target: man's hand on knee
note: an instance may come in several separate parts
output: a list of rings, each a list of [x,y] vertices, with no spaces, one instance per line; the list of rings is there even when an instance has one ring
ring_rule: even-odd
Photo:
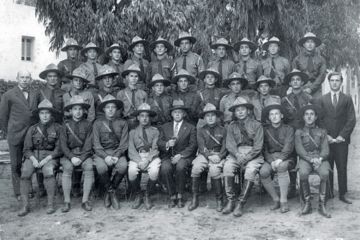
[[[108,155],[110,156],[106,156],[104,160],[105,162],[108,166],[112,166],[113,165],[113,161],[112,156]]]
[[[34,167],[35,168],[39,168],[39,163],[37,159],[33,156],[31,156],[30,159],[31,160]]]
[[[44,158],[44,159],[40,161],[39,165],[40,169],[42,167],[51,160],[52,160],[52,156],[50,155],[48,155],[48,156]]]
[[[71,161],[74,166],[79,166],[81,163],[81,159],[77,157],[73,157],[72,159],[71,157]]]

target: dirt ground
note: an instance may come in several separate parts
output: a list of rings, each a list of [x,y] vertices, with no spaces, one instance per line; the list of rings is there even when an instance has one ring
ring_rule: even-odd
[[[360,154],[360,128],[358,124],[353,135],[353,140],[350,148],[349,165],[349,196],[353,201],[353,205],[347,205],[340,202],[335,191],[336,197],[328,202],[328,208],[332,215],[332,219],[326,219],[317,213],[317,195],[313,200],[313,213],[306,216],[299,216],[300,207],[299,198],[289,200],[291,211],[285,214],[270,211],[271,199],[265,194],[259,195],[258,191],[254,192],[247,205],[245,214],[240,218],[235,218],[231,215],[225,216],[215,211],[215,202],[212,194],[208,193],[200,198],[201,204],[199,208],[190,213],[187,208],[179,209],[168,209],[166,203],[166,196],[161,194],[154,195],[153,199],[156,205],[153,209],[148,211],[144,209],[134,210],[130,208],[131,202],[122,198],[121,209],[117,211],[104,209],[102,200],[93,200],[93,211],[89,213],[82,210],[80,206],[80,199],[73,199],[72,210],[65,214],[61,213],[62,199],[61,195],[57,195],[57,212],[50,216],[45,213],[47,200],[34,198],[31,202],[32,210],[28,216],[19,219],[16,214],[21,204],[13,198],[12,186],[9,173],[10,169],[9,165],[0,165],[0,240],[19,239],[60,239],[64,240],[77,239],[105,239],[165,239],[169,240],[202,239],[328,239],[360,239],[360,169],[358,161]]]

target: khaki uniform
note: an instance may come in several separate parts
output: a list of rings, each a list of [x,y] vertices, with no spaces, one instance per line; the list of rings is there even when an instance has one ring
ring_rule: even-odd
[[[256,81],[263,73],[263,71],[261,63],[254,59],[250,58],[246,61],[243,61],[241,58],[240,60],[235,66],[235,71],[243,75],[248,81],[248,88],[253,88],[254,90]]]
[[[287,117],[285,120],[285,123],[291,126],[296,129],[300,128],[302,124],[302,116],[299,116],[299,112],[302,107],[309,104],[312,98],[311,95],[308,94],[302,91],[298,94],[291,93],[284,97],[283,97],[281,102]]]
[[[148,98],[148,103],[151,107],[151,109],[157,113],[156,116],[152,118],[152,123],[158,126],[159,126],[167,122],[171,121],[171,117],[170,110],[173,100],[172,97],[164,93],[163,94],[159,96],[155,96],[155,94],[150,95],[149,100]]]
[[[84,90],[80,92],[76,95],[80,95],[84,100],[84,101],[90,105],[90,107],[87,112],[87,120],[91,122],[93,122],[95,119],[95,101],[92,93],[86,90]],[[69,104],[71,98],[73,93],[72,94],[70,90],[69,92],[64,93],[63,97],[63,101],[65,106]],[[65,116],[68,116],[68,113],[64,112]]]
[[[87,74],[87,79],[90,83],[89,84],[93,86],[97,86],[97,84],[95,78],[98,74],[102,65],[98,64],[100,63],[95,62],[95,64],[89,60],[84,63],[83,63],[78,67],[83,68],[84,68],[88,75]]]
[[[58,114],[56,114],[55,113],[54,118],[57,123],[62,123],[63,119],[63,113],[62,115],[64,105],[63,98],[65,91],[59,88],[52,89],[47,86],[44,86],[46,87],[40,89],[39,92],[40,96],[39,94],[40,101],[44,100],[45,98],[47,99],[52,103],[54,107],[58,112]]]
[[[222,78],[222,80],[228,78],[230,74],[234,72],[235,70],[235,63],[231,60],[226,58],[224,59],[216,58],[218,59],[209,62],[208,64],[208,68],[212,68],[217,69],[220,74]],[[216,87],[222,88],[224,87],[222,81],[218,81],[216,85],[218,86]]]

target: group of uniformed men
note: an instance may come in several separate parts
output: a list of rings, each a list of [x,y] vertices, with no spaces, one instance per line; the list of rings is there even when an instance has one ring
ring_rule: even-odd
[[[94,183],[94,165],[99,178],[99,182],[105,192],[104,203],[106,207],[120,208],[116,190],[125,176],[136,195],[132,208],[137,209],[143,202],[147,210],[154,206],[149,195],[159,180],[169,194],[169,207],[185,207],[184,193],[189,173],[191,177],[192,199],[188,207],[191,212],[199,206],[199,195],[209,172],[217,203],[216,211],[226,214],[232,213],[237,217],[241,216],[257,175],[274,202],[272,210],[280,209],[281,213],[289,212],[288,193],[293,195],[296,190],[296,173],[293,169],[298,166],[300,186],[303,202],[302,214],[311,213],[311,196],[308,177],[314,170],[320,175],[319,212],[326,217],[330,217],[325,204],[332,191],[332,169],[335,161],[339,174],[339,197],[343,202],[352,203],[345,195],[347,191],[346,160],[350,136],[356,122],[352,98],[340,92],[343,79],[341,73],[335,72],[328,75],[331,92],[321,97],[321,84],[325,78],[326,64],[315,48],[322,43],[314,34],[308,33],[298,41],[304,51],[294,59],[292,72],[288,60],[278,54],[282,43],[274,36],[264,46],[268,51],[268,57],[260,62],[250,56],[257,46],[246,37],[232,47],[226,39],[221,38],[211,45],[216,57],[205,66],[202,58],[191,50],[196,39],[188,33],[182,33],[174,43],[180,49],[181,55],[174,60],[167,54],[174,48],[166,39],[159,38],[151,44],[139,37],[134,37],[129,48],[133,56],[122,65],[121,47],[117,44],[110,45],[105,54],[111,58],[108,64],[102,66],[96,60],[102,50],[93,43],[89,43],[83,48],[73,39],[69,39],[62,50],[67,52],[68,58],[57,65],[49,64],[39,77],[47,81],[46,87],[35,93],[28,88],[31,77],[29,72],[19,71],[17,77],[19,84],[2,96],[0,108],[0,127],[7,131],[12,169],[12,178],[15,195],[24,204],[18,216],[25,216],[30,211],[29,196],[32,188],[31,179],[33,173],[37,172],[40,189],[44,183],[48,200],[47,214],[55,213],[54,198],[56,186],[55,169],[62,165],[62,186],[64,198],[63,213],[71,209],[71,192],[75,191],[72,180],[74,169],[81,168],[83,173],[83,187],[82,208],[87,211],[93,210],[88,198]],[[150,62],[144,59],[144,50],[149,47],[156,57]],[[226,54],[232,50],[239,52],[239,62],[235,63]],[[235,175],[240,175],[241,193],[236,198]],[[280,197],[275,189],[272,177],[277,173]],[[86,62],[79,62],[78,51],[86,58]],[[223,184],[227,201],[223,201]]]

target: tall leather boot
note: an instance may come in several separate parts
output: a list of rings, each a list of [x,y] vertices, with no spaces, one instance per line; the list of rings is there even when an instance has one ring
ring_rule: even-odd
[[[296,197],[296,183],[297,173],[295,172],[289,172],[290,181],[288,194],[287,197],[289,199]]]
[[[199,193],[203,193],[207,192],[208,188],[207,190],[207,183],[208,171],[203,171],[200,176],[199,185]]]
[[[21,197],[22,203],[22,207],[18,215],[20,217],[26,216],[30,211],[29,198],[29,193],[31,186],[31,180],[29,179],[21,179],[20,186]]]
[[[243,186],[242,191],[239,197],[239,201],[235,209],[234,210],[233,214],[235,217],[239,217],[242,216],[243,212],[243,208],[247,201],[251,193],[251,190],[255,182],[249,181],[245,179],[244,181],[244,185]]]
[[[106,208],[110,208],[111,206],[111,201],[110,194],[109,189],[110,191],[110,185],[108,173],[103,173],[105,174],[99,174],[100,186],[104,188],[105,190],[104,201],[104,205]]]
[[[150,198],[150,194],[155,185],[155,181],[149,179],[146,187],[145,195],[144,200],[144,204],[146,209],[149,210],[154,206]]]
[[[36,175],[37,180],[38,184],[38,192],[39,190],[38,195],[40,197],[45,197],[46,195],[46,193],[44,185],[44,177],[42,172],[37,172]]]
[[[231,213],[234,209],[235,205],[235,200],[234,183],[234,177],[225,177],[225,190],[228,201],[226,206],[225,207],[222,211],[223,214],[227,214]]]
[[[112,207],[117,210],[120,209],[120,204],[116,194],[116,190],[121,182],[124,176],[124,175],[119,173],[115,173],[115,174],[112,181],[111,182],[111,186],[109,190],[109,194]]]
[[[112,183],[111,181],[112,188],[116,191],[119,186],[121,182],[124,177],[124,174],[116,173],[113,178]]]
[[[53,176],[49,177],[46,177],[44,180],[44,184],[46,189],[48,201],[47,211],[46,212],[47,214],[51,214],[55,213],[56,210],[54,206],[55,190],[56,186],[55,177]]]
[[[304,202],[305,203],[303,209],[302,207],[301,215],[305,215],[310,213],[312,212],[311,203],[311,197],[310,188],[308,180],[301,180],[300,182],[302,190],[302,195]]]
[[[223,208],[223,200],[222,183],[220,178],[218,179],[212,179],[212,187],[214,188],[216,200],[216,210],[217,212],[221,212]]]
[[[138,209],[141,205],[143,201],[143,195],[140,189],[139,183],[137,179],[133,181],[131,181],[132,189],[134,192],[136,196],[134,202],[131,207],[133,208],[131,209]]]
[[[320,181],[319,198],[319,205],[318,212],[323,216],[327,218],[331,218],[331,214],[327,212],[326,205],[326,201],[327,185],[327,181],[323,180]]]
[[[188,205],[188,210],[191,211],[197,208],[199,204],[199,187],[200,183],[199,182],[201,178],[197,177],[192,177],[192,200],[189,206]]]

